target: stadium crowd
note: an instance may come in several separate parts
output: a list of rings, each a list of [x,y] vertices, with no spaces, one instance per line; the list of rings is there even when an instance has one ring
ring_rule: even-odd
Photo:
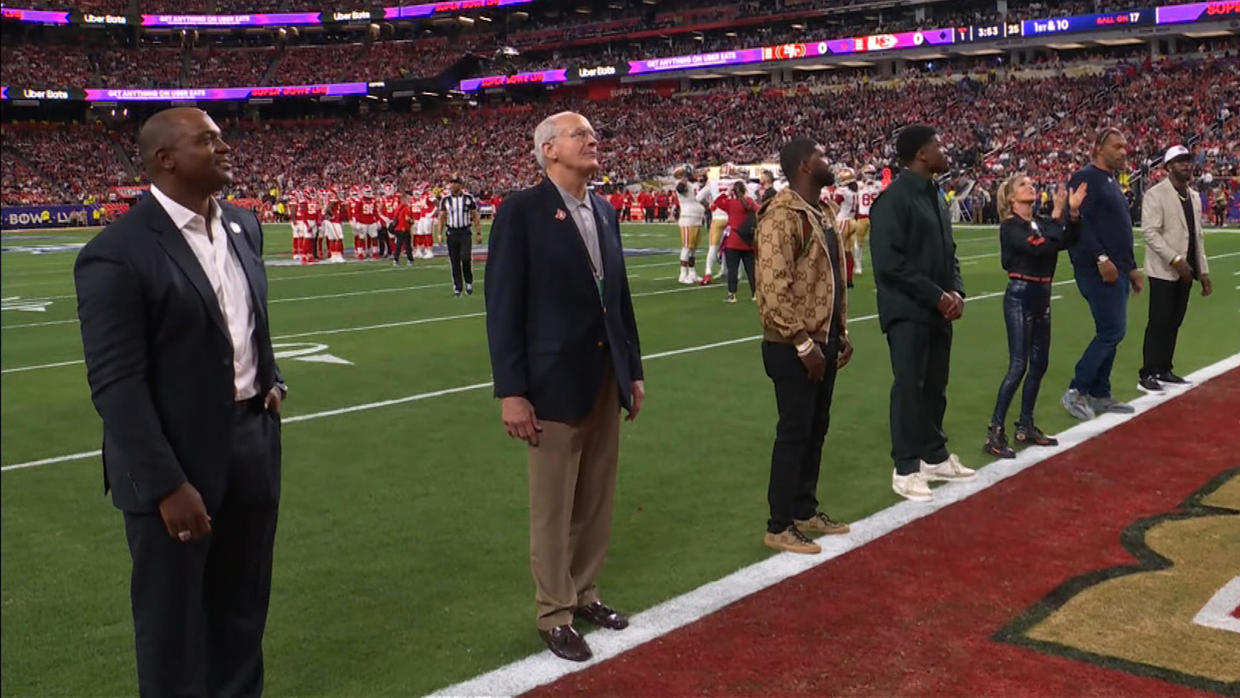
[[[1151,162],[1168,138],[1189,142],[1196,134],[1199,171],[1220,179],[1240,175],[1240,118],[1228,118],[1240,102],[1240,61],[1230,56],[1082,65],[1065,64],[1021,71],[986,69],[958,78],[905,79],[878,84],[840,76],[810,77],[796,83],[759,89],[722,83],[710,89],[664,96],[650,89],[625,89],[609,100],[558,99],[548,106],[447,107],[424,114],[385,112],[359,117],[267,122],[222,119],[235,152],[239,177],[235,195],[391,181],[403,188],[463,175],[478,194],[505,193],[536,181],[537,171],[529,155],[528,133],[548,109],[575,109],[588,114],[603,137],[600,146],[608,178],[615,182],[637,182],[668,174],[673,165],[769,161],[773,147],[796,133],[812,133],[826,145],[830,161],[853,166],[891,163],[890,134],[915,117],[941,129],[955,166],[987,188],[1014,171],[1034,171],[1043,179],[1061,179],[1079,162],[1098,123],[1121,123],[1130,131],[1131,163]],[[110,163],[116,156],[92,148],[86,141],[106,143],[102,134],[79,127],[65,132],[5,127],[5,198],[93,194],[99,197],[124,168],[85,168],[87,156]],[[112,136],[132,153],[132,134],[122,131]],[[8,162],[19,157],[27,170]],[[963,127],[960,114],[971,114]]]
[[[538,31],[510,31],[508,21],[452,28],[449,34],[409,40],[413,25],[406,25],[389,40],[359,44],[357,34],[343,33],[320,38],[326,43],[284,43],[274,34],[246,38],[246,47],[235,48],[236,37],[201,37],[180,49],[163,44],[120,45],[123,40],[111,35],[109,43],[46,43],[43,34],[34,35],[35,49],[19,34],[7,35],[4,47],[5,84],[44,86],[52,74],[61,87],[203,87],[353,81],[435,76],[469,53],[485,59],[477,70],[484,75],[643,59],[859,35],[1100,10],[1132,5],[1112,0],[1076,0],[1051,7],[1039,2],[1009,2],[1005,13],[998,13],[992,0],[963,0],[873,11],[865,7],[834,7],[826,14],[730,27],[717,25],[814,10],[820,3],[732,3],[721,7],[691,0],[661,5],[656,12],[638,2],[604,17],[567,13],[537,22]],[[207,3],[202,8],[160,3],[140,3],[144,10],[195,11],[289,10],[298,4],[289,2],[255,8],[240,1]],[[624,33],[652,29],[673,29],[678,32],[632,41]],[[512,44],[526,53],[505,56],[499,48]],[[686,28],[709,21],[713,29],[694,33]],[[563,47],[564,42],[597,39],[588,46]],[[167,41],[166,37],[144,37],[142,42]],[[263,50],[251,45],[257,41],[267,42]],[[183,67],[183,51],[192,52]]]

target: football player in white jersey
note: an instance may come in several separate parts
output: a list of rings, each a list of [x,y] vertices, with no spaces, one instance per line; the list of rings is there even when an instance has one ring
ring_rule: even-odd
[[[721,167],[720,178],[707,183],[706,188],[707,194],[702,199],[703,204],[711,210],[711,221],[709,233],[709,244],[705,275],[699,282],[703,285],[708,285],[713,279],[713,266],[719,256],[723,237],[728,224],[727,214],[719,208],[711,208],[713,204],[722,196],[728,195],[736,181],[744,181],[735,178],[733,173],[734,167],[729,163]]]
[[[862,253],[867,243],[870,226],[869,214],[871,206],[882,190],[882,185],[877,179],[877,171],[873,165],[867,164],[862,169],[862,179],[857,191],[858,201],[856,228],[853,243],[853,272],[858,275],[862,274]]]
[[[680,229],[682,243],[679,283],[692,284],[697,282],[695,267],[695,252],[705,220],[706,207],[698,200],[702,190],[693,179],[693,171],[687,164],[674,169],[673,176],[678,180],[674,188],[678,200],[679,210],[678,225]]]
[[[852,250],[856,244],[856,235],[859,198],[855,172],[850,168],[844,167],[836,174],[835,200],[839,205],[839,209],[836,214],[837,230],[841,231],[844,238],[843,242],[846,256],[847,287],[853,288],[854,259]]]

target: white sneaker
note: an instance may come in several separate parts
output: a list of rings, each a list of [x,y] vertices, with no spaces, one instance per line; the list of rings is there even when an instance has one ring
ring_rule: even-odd
[[[687,279],[686,283],[690,285],[699,284],[702,279],[697,275],[695,270],[689,269],[686,279]]]
[[[678,281],[678,283],[684,284],[688,282],[686,280],[687,276],[687,267],[681,265]]]
[[[922,472],[917,472],[907,475],[899,475],[897,471],[893,469],[892,484],[893,491],[904,498],[914,501],[931,501],[933,497],[929,484],[929,478]]]
[[[973,479],[976,470],[965,467],[961,462],[956,454],[950,454],[948,459],[938,464],[932,464],[922,461],[920,465],[920,472],[930,480],[937,481],[952,481]]]

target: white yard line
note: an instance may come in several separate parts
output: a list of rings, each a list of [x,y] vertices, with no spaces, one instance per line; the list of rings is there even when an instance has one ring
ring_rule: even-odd
[[[1057,447],[1024,449],[1013,459],[999,460],[980,468],[975,479],[938,488],[932,502],[902,501],[854,523],[848,535],[823,536],[816,540],[824,549],[817,556],[780,553],[630,617],[630,626],[623,632],[594,632],[587,635],[595,657],[584,663],[566,662],[545,650],[469,680],[441,689],[432,696],[505,696],[521,694],[610,659],[686,625],[768,587],[827,562],[975,494],[1120,425],[1157,406],[1182,395],[1229,370],[1240,367],[1240,353],[1191,374],[1193,388],[1139,397],[1131,402],[1137,413],[1132,415],[1107,414],[1059,433]]]
[[[479,317],[485,316],[485,311],[478,312],[394,322],[353,327],[310,331],[273,336],[272,340],[278,340],[312,336],[340,334],[408,326]],[[83,360],[82,359],[11,368],[0,370],[0,374],[18,373],[81,364]],[[682,288],[633,294],[631,296],[635,298],[709,289],[713,286],[690,286]],[[31,326],[53,324],[63,324],[78,321],[76,320],[45,323],[37,323]],[[9,327],[22,327],[27,325],[17,325]]]
[[[284,424],[327,416],[363,411],[488,387],[493,383],[487,382],[429,392],[376,402],[366,403],[315,413],[284,418]],[[712,349],[761,339],[762,334],[650,354],[643,357],[643,361]],[[15,470],[74,460],[78,460],[100,455],[101,451],[97,450],[3,466],[0,471]],[[465,316],[452,316],[444,318],[430,318],[412,322],[431,322],[456,318],[481,316],[486,313],[476,313]],[[656,292],[647,295],[697,290],[711,287],[694,286],[681,289]],[[272,339],[285,339],[302,336],[326,334],[331,331],[278,336]],[[966,302],[1001,296],[1002,291],[968,298]],[[851,319],[850,322],[860,322],[876,319],[878,315],[867,315]],[[56,365],[69,365],[83,362],[79,360],[75,362],[64,362]],[[26,367],[29,371],[39,367]],[[6,369],[7,372],[20,369]]]

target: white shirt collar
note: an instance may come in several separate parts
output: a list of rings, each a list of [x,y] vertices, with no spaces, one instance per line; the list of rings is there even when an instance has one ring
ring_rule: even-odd
[[[182,231],[193,222],[195,218],[202,218],[200,215],[170,198],[155,185],[151,183],[150,190],[152,194],[164,209],[178,229]],[[216,219],[220,214],[219,206],[213,197],[209,201],[209,219]]]

